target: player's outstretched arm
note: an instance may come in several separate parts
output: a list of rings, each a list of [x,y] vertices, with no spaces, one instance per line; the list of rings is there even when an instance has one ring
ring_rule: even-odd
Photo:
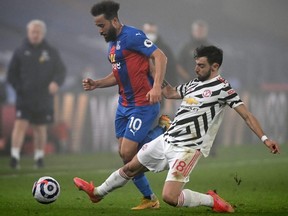
[[[175,87],[173,87],[165,80],[164,80],[161,87],[162,89],[162,93],[166,99],[181,99],[181,97],[177,91]]]
[[[97,80],[93,80],[89,78],[83,80],[82,83],[83,87],[85,91],[89,91],[93,90],[97,88],[101,88],[110,87],[116,85],[117,83],[116,79],[113,73],[113,72],[109,74],[109,75],[102,79]]]
[[[156,103],[160,101],[161,99],[161,86],[164,79],[165,74],[166,70],[167,58],[163,52],[159,49],[156,49],[152,54],[150,57],[153,61],[154,59],[155,66],[154,81],[153,88],[147,93],[146,97],[150,102],[151,103]]]
[[[259,122],[256,118],[247,108],[244,104],[237,106],[235,109],[238,113],[245,121],[246,123],[249,127],[263,142],[270,150],[272,154],[280,153],[280,148],[277,142],[274,141],[267,138],[262,129]]]

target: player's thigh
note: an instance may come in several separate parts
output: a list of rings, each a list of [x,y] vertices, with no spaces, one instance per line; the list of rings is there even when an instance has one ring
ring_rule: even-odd
[[[124,137],[124,138],[120,139],[122,140],[120,146],[120,155],[124,161],[124,162],[128,162],[128,161],[132,160],[132,159],[136,154],[138,150],[138,143],[134,141],[128,139]]]
[[[160,172],[168,169],[168,162],[166,159],[164,149],[164,144],[165,146],[163,134],[162,136],[161,134],[160,136],[150,142],[146,144],[138,151],[137,156],[138,160],[142,165],[148,169],[153,172]]]
[[[47,124],[31,124],[31,127],[32,125],[34,135],[39,137],[43,137],[47,135]]]
[[[17,134],[21,134],[19,133],[23,134],[25,133],[29,125],[29,121],[26,119],[16,119],[14,124],[13,133]]]
[[[200,150],[192,149],[185,149],[185,151],[181,151],[181,148],[179,147],[170,146],[168,151],[166,154],[169,164],[169,170],[166,179],[166,181],[173,181],[185,183],[189,182],[189,178],[190,174],[196,165],[199,159],[201,158],[202,154]]]
[[[123,138],[125,133],[128,122],[128,116],[125,115],[125,108],[124,108],[119,105],[116,112],[114,125],[115,127],[115,135],[119,142],[119,150],[122,140],[120,142],[119,139]]]
[[[126,138],[130,140],[134,141],[138,143],[141,143],[147,135],[152,126],[152,125],[159,113],[159,105],[157,104],[155,105],[139,107],[136,107],[131,110],[129,114],[129,119],[124,136]]]

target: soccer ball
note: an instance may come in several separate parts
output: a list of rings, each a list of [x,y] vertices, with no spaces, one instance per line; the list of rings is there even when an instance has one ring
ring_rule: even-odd
[[[55,201],[57,201],[56,200],[60,194],[60,186],[58,182],[53,178],[48,176],[44,176],[34,183],[32,190],[32,194],[35,199],[40,203],[45,204],[49,204]]]

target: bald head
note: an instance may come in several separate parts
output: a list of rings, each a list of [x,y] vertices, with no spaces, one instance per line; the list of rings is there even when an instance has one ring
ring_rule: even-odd
[[[152,23],[144,23],[143,26],[143,30],[147,37],[153,42],[155,42],[157,40],[158,34],[158,28],[156,24]]]
[[[208,32],[208,25],[205,21],[201,20],[196,20],[198,21],[193,22],[191,26],[191,32],[194,39],[198,40],[202,40],[207,38]]]
[[[47,31],[46,26],[46,25],[43,21],[39,20],[31,20],[27,25],[27,36],[29,41],[32,45],[36,45],[40,44],[43,40],[45,36]]]

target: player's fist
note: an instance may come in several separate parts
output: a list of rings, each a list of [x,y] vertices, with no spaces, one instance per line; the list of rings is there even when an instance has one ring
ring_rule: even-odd
[[[275,154],[280,153],[280,148],[278,144],[278,143],[275,142],[275,141],[268,139],[266,140],[264,141],[266,142],[264,142],[266,146],[270,149],[271,153]]]
[[[84,89],[86,91],[90,91],[95,89],[96,88],[96,84],[95,81],[89,78],[85,79],[82,81],[83,90]]]
[[[149,104],[153,104],[161,101],[162,91],[161,92],[161,87],[157,88],[158,87],[153,87],[147,94],[146,96],[147,100],[151,103]]]

